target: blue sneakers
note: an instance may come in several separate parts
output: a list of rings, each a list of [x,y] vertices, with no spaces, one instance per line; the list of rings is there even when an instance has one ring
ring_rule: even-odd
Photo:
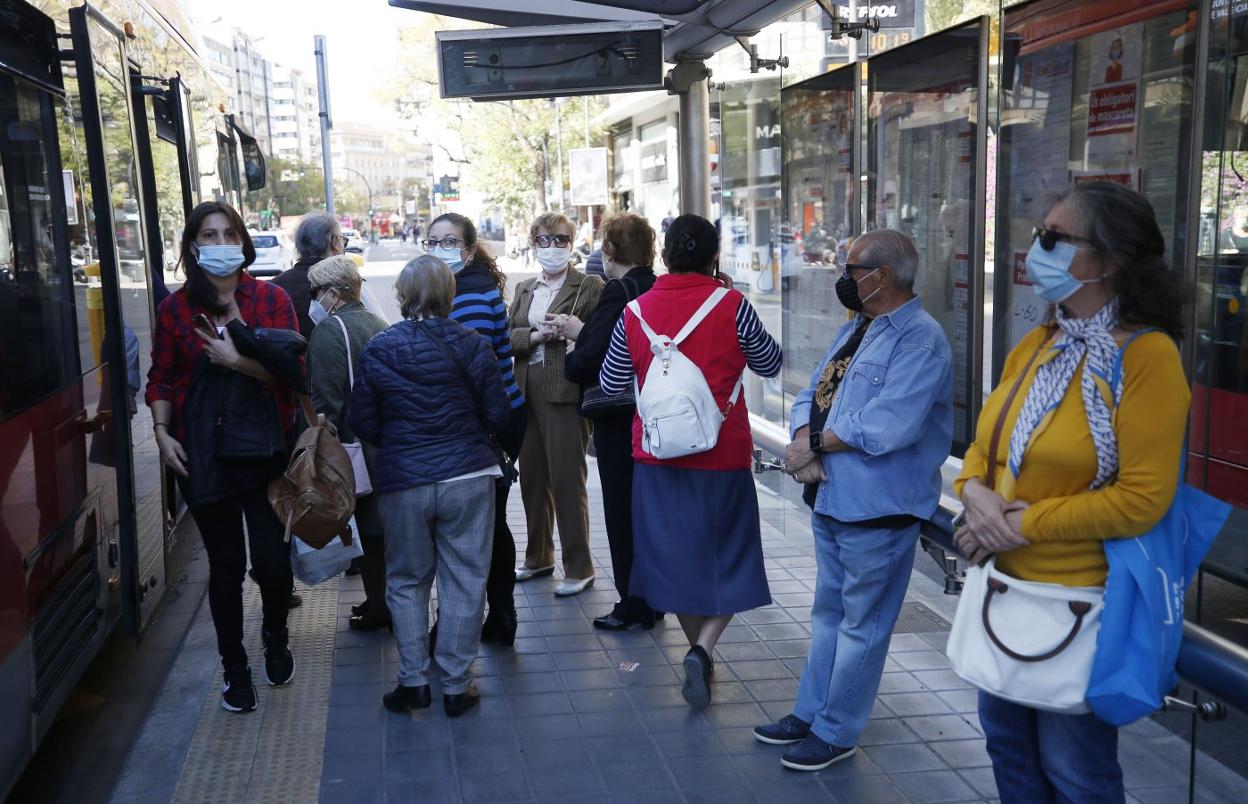
[[[774,745],[787,745],[800,742],[810,734],[811,725],[794,715],[790,714],[776,723],[755,727],[753,733],[757,740],[764,743]]]
[[[828,744],[812,733],[808,735],[799,743],[788,750],[781,759],[781,763],[784,767],[801,771],[819,771],[839,761],[853,756],[856,752],[856,746],[845,748]]]

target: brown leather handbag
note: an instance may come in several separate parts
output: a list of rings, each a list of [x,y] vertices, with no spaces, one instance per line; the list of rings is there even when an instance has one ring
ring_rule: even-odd
[[[300,395],[303,411],[310,425],[298,438],[286,471],[270,483],[267,490],[268,499],[279,520],[284,523],[286,541],[293,534],[310,546],[320,549],[340,535],[344,544],[350,544],[352,539],[349,521],[356,509],[355,479],[350,457],[330,427],[321,424],[308,396]]]

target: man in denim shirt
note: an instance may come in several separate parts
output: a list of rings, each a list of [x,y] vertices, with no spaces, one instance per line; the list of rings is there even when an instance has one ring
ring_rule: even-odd
[[[808,486],[818,570],[811,625],[812,641],[792,715],[754,731],[760,742],[792,746],[783,756],[782,765],[797,770],[817,771],[852,755],[873,707],[891,635],[910,579],[920,521],[935,513],[941,492],[940,469],[952,446],[951,349],[939,324],[924,309],[912,290],[920,260],[911,239],[893,230],[874,230],[859,237],[852,245],[836,292],[842,304],[860,315],[842,327],[807,389],[796,398],[791,413],[793,440],[786,452],[787,471]]]

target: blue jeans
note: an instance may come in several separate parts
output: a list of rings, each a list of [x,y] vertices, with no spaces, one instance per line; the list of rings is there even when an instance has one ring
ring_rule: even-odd
[[[917,524],[900,530],[867,528],[844,524],[816,513],[812,519],[817,562],[817,578],[811,625],[812,640],[798,692],[794,715],[811,724],[813,733],[825,742],[842,747],[853,747],[868,721],[878,689],[891,635],[910,579],[919,528]]]
[[[1006,701],[984,692],[979,693],[979,717],[985,735],[1000,798],[1005,801],[1033,804],[1063,802],[1119,804],[1125,799],[1122,771],[1117,758],[1118,729],[1101,721],[1092,714],[1074,715],[1046,712]]]

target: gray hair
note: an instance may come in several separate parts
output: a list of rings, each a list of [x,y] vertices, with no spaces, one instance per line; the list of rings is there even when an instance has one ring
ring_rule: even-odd
[[[295,241],[296,249],[301,258],[323,258],[329,256],[333,243],[333,236],[340,231],[340,225],[334,217],[324,212],[305,214],[296,230]]]
[[[332,287],[338,289],[340,297],[350,301],[359,300],[362,278],[354,260],[345,254],[329,257],[314,264],[308,271],[308,278],[311,288]]]
[[[442,260],[427,254],[412,259],[405,265],[395,283],[396,299],[399,303],[402,316],[406,319],[433,317],[443,318],[449,316],[452,308],[456,287],[454,275]]]
[[[855,241],[855,245],[860,245],[859,260],[864,264],[888,266],[898,285],[908,291],[912,291],[919,267],[919,256],[916,248],[910,237],[896,230],[890,229],[875,229],[864,233]]]

